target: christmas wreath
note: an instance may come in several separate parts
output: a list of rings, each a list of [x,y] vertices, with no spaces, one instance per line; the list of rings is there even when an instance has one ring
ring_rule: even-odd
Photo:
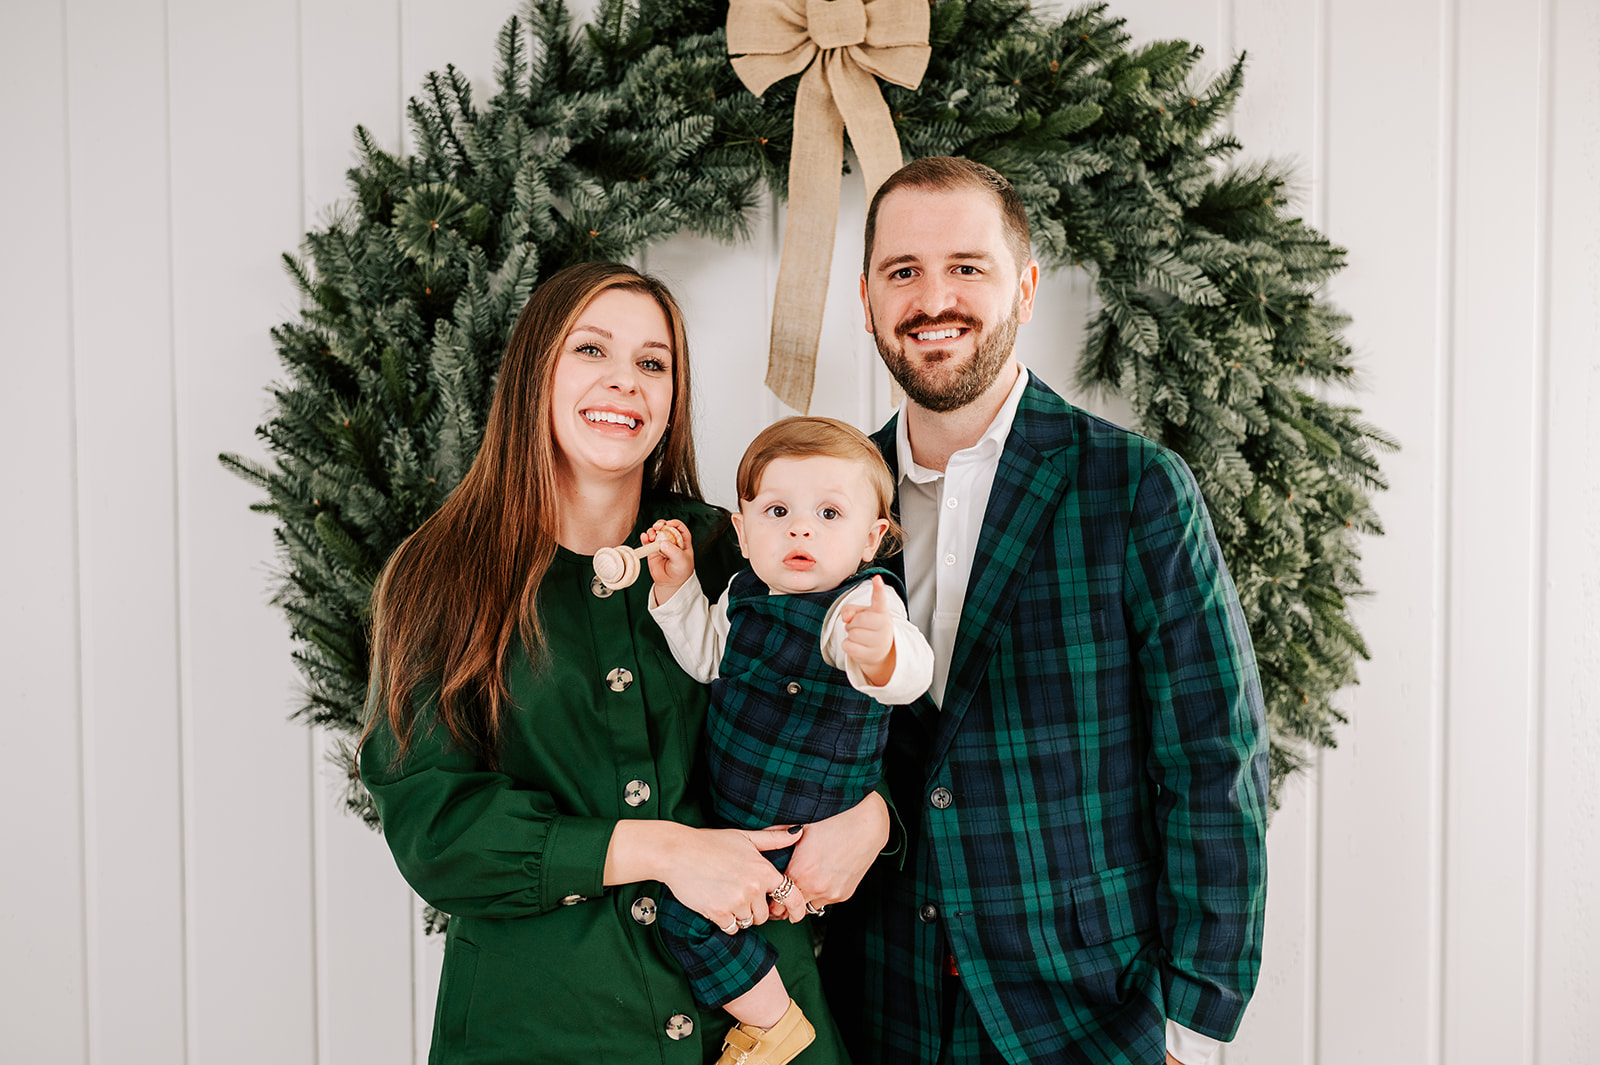
[[[763,190],[785,196],[799,77],[785,77],[756,97],[729,65],[724,4],[700,0],[606,0],[591,24],[576,26],[560,0],[535,0],[499,32],[494,97],[481,107],[455,68],[432,74],[407,109],[417,150],[399,158],[357,127],[359,163],[348,175],[353,196],[330,224],[306,235],[302,257],[284,256],[305,308],[272,333],[286,372],[270,420],[257,431],[274,457],[270,468],[230,454],[221,461],[269,494],[256,508],[275,517],[283,581],[275,599],[291,620],[306,699],[297,715],[350,736],[359,730],[368,672],[368,611],[373,582],[388,554],[437,507],[465,472],[479,444],[497,363],[517,313],[540,278],[576,260],[622,259],[682,231],[739,241]],[[1374,452],[1394,445],[1350,408],[1328,400],[1353,378],[1344,318],[1318,294],[1345,254],[1288,212],[1284,167],[1228,162],[1241,147],[1221,126],[1242,87],[1243,57],[1213,78],[1196,79],[1200,48],[1172,41],[1131,49],[1122,23],[1098,4],[1060,17],[1040,15],[1021,0],[932,0],[926,70],[915,90],[885,82],[880,89],[906,158],[953,154],[983,161],[1009,177],[1025,201],[1042,264],[1091,270],[1098,299],[1078,382],[1124,395],[1141,432],[1177,450],[1195,470],[1249,620],[1267,701],[1274,787],[1345,720],[1332,700],[1367,651],[1347,609],[1360,590],[1358,534],[1380,532],[1369,494],[1384,487]],[[345,746],[352,810],[374,820]]]

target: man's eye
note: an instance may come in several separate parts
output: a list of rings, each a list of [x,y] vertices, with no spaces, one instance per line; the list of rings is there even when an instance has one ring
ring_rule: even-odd
[[[910,267],[905,267],[894,271],[889,275],[891,279],[899,280],[908,279],[915,273]]]
[[[976,267],[969,265],[961,265],[956,268],[958,272],[968,276],[976,275],[979,271]]]
[[[840,513],[836,508],[830,507],[823,507],[819,512],[820,516],[825,520],[830,521],[834,520],[840,517]]]
[[[781,504],[773,504],[765,509],[764,514],[769,517],[776,518],[781,518],[787,515],[787,508]]]

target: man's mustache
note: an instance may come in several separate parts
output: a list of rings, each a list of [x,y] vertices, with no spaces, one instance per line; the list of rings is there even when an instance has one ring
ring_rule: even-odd
[[[932,331],[944,328],[957,327],[967,328],[974,333],[981,332],[982,324],[980,320],[967,315],[949,314],[938,317],[934,317],[919,313],[902,321],[896,328],[895,333],[897,337],[903,338],[917,332]]]

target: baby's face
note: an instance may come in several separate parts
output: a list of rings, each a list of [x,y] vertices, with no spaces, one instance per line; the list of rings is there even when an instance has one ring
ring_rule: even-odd
[[[740,512],[732,516],[742,550],[754,571],[774,592],[801,593],[830,590],[838,586],[864,562],[873,559],[888,523],[878,516],[877,498],[860,464],[831,456],[776,458],[764,469],[755,499],[740,501]]]

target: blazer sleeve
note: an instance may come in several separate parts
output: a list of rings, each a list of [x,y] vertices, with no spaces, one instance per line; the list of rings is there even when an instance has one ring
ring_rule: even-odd
[[[445,727],[437,726],[430,701],[420,704],[412,746],[403,762],[395,765],[396,740],[385,721],[380,721],[360,752],[361,774],[379,812],[384,835],[403,877],[426,902],[447,914],[474,917],[518,917],[548,912],[572,897],[591,898],[602,894],[605,857],[615,825],[614,820],[560,814],[550,794],[522,786],[508,775],[491,770],[452,742]]]
[[[1234,1036],[1259,974],[1266,887],[1267,738],[1261,689],[1246,622],[1194,477],[1178,455],[1161,449],[1145,464],[1135,496],[1124,560],[1124,601],[1136,678],[1148,717],[1149,751],[1146,770],[1157,786],[1156,817],[1164,861],[1156,895],[1164,950],[1164,984],[1167,1017],[1185,1027],[1224,1041]]]

